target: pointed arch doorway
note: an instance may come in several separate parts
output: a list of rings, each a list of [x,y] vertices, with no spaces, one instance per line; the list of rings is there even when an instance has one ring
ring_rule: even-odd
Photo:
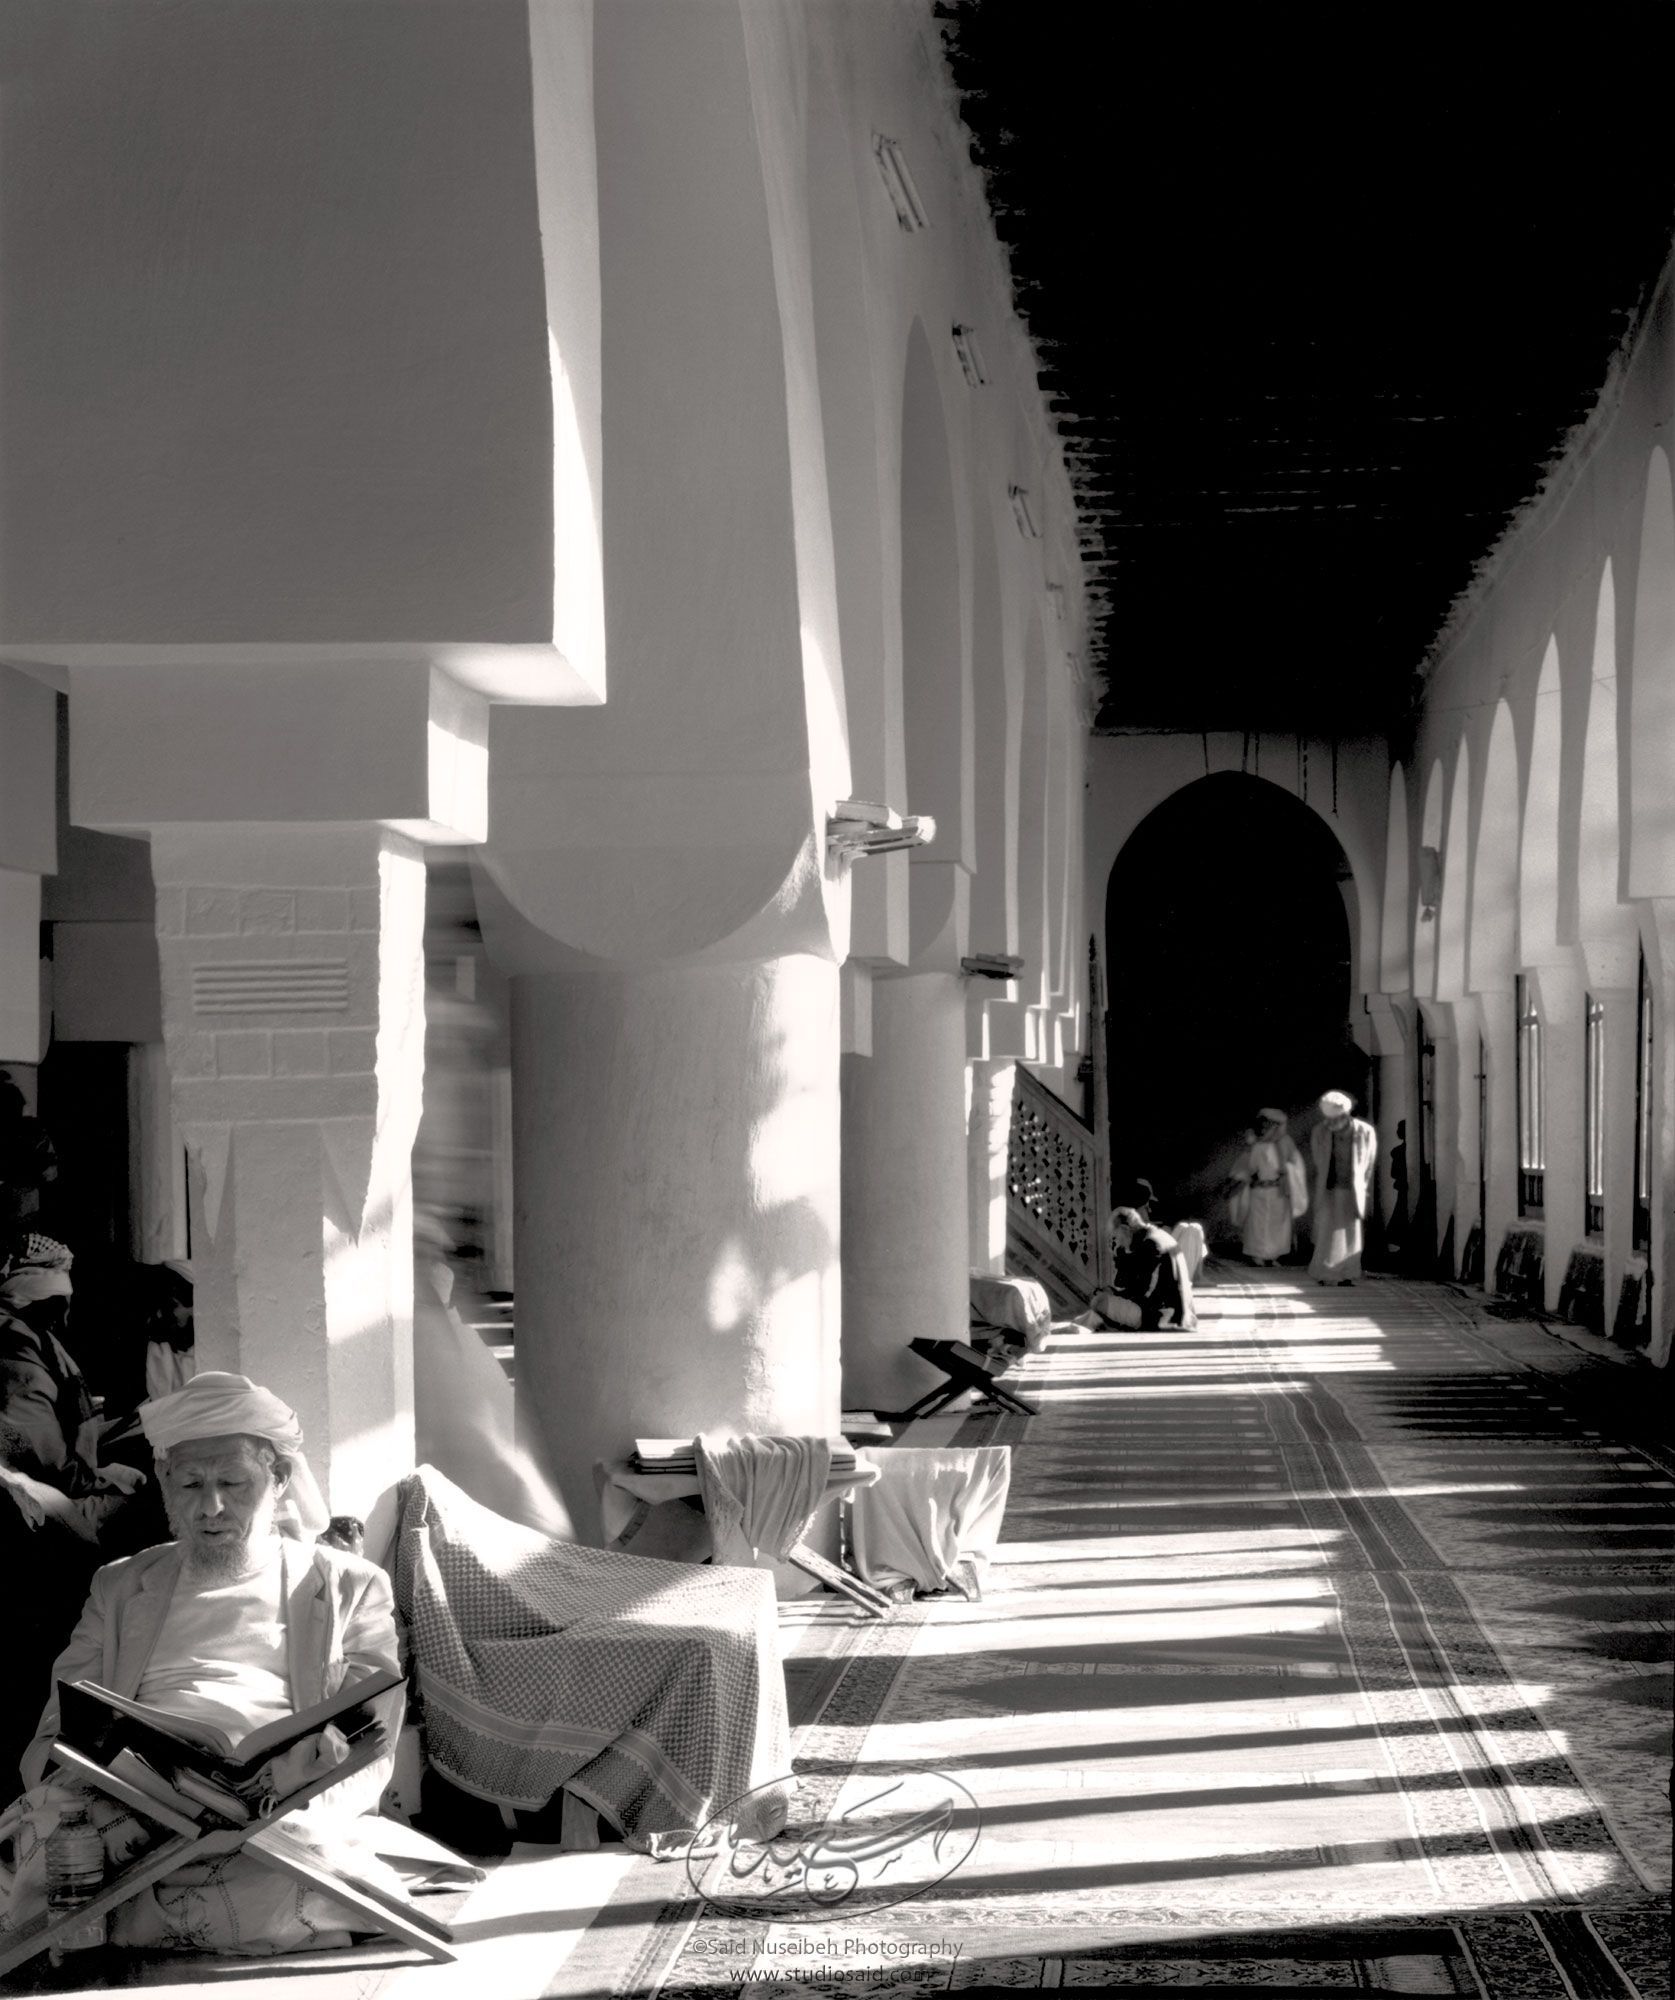
[[[1240,1135],[1261,1105],[1303,1114],[1326,1088],[1348,1089],[1364,1113],[1371,1063],[1350,1039],[1353,886],[1349,861],[1325,820],[1278,785],[1239,773],[1217,773],[1173,792],[1140,823],[1117,856],[1106,890],[1106,939],[1113,1178],[1117,1188],[1137,1173],[1151,1179],[1166,1211],[1219,1215],[1218,1191],[1240,1147]]]

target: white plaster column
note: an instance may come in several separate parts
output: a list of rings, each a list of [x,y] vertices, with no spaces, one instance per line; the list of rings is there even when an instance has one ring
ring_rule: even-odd
[[[1601,1109],[1604,1156],[1603,1332],[1611,1332],[1632,1247],[1636,1048],[1638,1025],[1639,936],[1631,934],[1611,938],[1585,940],[1581,947],[1587,993],[1603,1007],[1604,1088]]]
[[[1510,988],[1480,991],[1476,996],[1485,1052],[1489,1128],[1487,1138],[1487,1210],[1484,1220],[1485,1257],[1484,1288],[1492,1293],[1500,1250],[1518,1215],[1516,1032],[1514,996]]]
[[[1463,1271],[1467,1241],[1472,1230],[1482,1225],[1479,1196],[1479,1155],[1480,1133],[1478,1066],[1480,1019],[1475,1000],[1467,994],[1449,1002],[1453,1025],[1452,1118],[1454,1157],[1454,1261],[1450,1276],[1458,1276]]]
[[[1453,1277],[1461,1246],[1456,1226],[1452,1259],[1446,1271],[1442,1269],[1441,1254],[1451,1221],[1455,1216],[1457,1199],[1459,1054],[1452,1001],[1421,1001],[1422,1025],[1434,1045],[1433,1087],[1434,1157],[1430,1162],[1436,1197],[1433,1240],[1421,1246],[1425,1259],[1424,1270]]]
[[[1584,1132],[1584,1032],[1582,975],[1574,963],[1540,965],[1534,972],[1543,1030],[1545,1159],[1543,1195],[1545,1297],[1548,1310],[1556,1310],[1572,1250],[1583,1237],[1585,1187]]]
[[[1636,987],[1599,985],[1591,989],[1604,1006],[1604,1069],[1603,1138],[1605,1153],[1604,1283],[1603,1331],[1611,1334],[1632,1249],[1633,1233],[1636,1044],[1638,993]]]
[[[935,1373],[906,1350],[911,1337],[962,1339],[969,1325],[968,1282],[969,1219],[964,1077],[966,1033],[964,986],[959,973],[927,971],[873,979],[873,1055],[844,1058],[842,1151],[844,1332],[843,1389],[845,1407],[905,1408],[936,1381]]]
[[[968,1063],[969,1092],[967,1181],[970,1219],[969,1250],[971,1269],[989,1275],[1002,1275],[1005,1269],[1007,1180],[1016,1066],[1012,1061],[987,1059]]]
[[[1653,1075],[1648,1085],[1654,1093],[1652,1124],[1652,1233],[1648,1266],[1652,1287],[1652,1328],[1648,1359],[1667,1367],[1675,1342],[1675,1290],[1669,1276],[1675,1269],[1675,898],[1660,897],[1647,900],[1644,940],[1653,995]]]
[[[1377,1199],[1386,1232],[1394,1213],[1395,1195],[1391,1172],[1392,1156],[1398,1142],[1397,1125],[1409,1120],[1410,1068],[1408,1054],[1409,1031],[1402,998],[1378,993],[1364,994],[1377,1077],[1376,1101],[1379,1148],[1375,1179]],[[1408,1226],[1411,1226],[1411,1176],[1415,1156],[1409,1122],[1407,1160],[1410,1178]]]
[[[424,861],[414,842],[379,826],[203,825],[158,827],[153,839],[165,1034],[176,1122],[189,1154],[199,1365],[236,1370],[268,1385],[299,1411],[313,1467],[335,1510],[367,1515],[413,1456],[411,1153],[422,1097]]]
[[[512,981],[519,1415],[579,1527],[596,1538],[600,1527],[591,1469],[596,1460],[629,1452],[634,1435],[691,1436],[702,1430],[831,1435],[839,1424],[839,979],[835,963],[809,953],[751,962],[659,964],[521,974]]]

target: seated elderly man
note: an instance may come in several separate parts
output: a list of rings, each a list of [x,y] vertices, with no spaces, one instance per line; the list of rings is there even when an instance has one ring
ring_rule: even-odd
[[[45,1904],[44,1841],[68,1803],[90,1800],[63,1776],[44,1780],[57,1727],[56,1684],[84,1678],[188,1718],[211,1722],[233,1737],[328,1698],[348,1681],[398,1664],[389,1582],[372,1562],[311,1540],[327,1520],[294,1413],[275,1396],[239,1375],[211,1372],[140,1408],[175,1540],[99,1569],[74,1634],[53,1667],[53,1694],[21,1766],[29,1790],[0,1820],[0,1939]],[[244,1854],[189,1865],[119,1908],[110,1921],[113,1943],[275,1952],[347,1942],[343,1907]],[[397,1689],[377,1703],[389,1753],[323,1793],[307,1809],[310,1826],[330,1838],[348,1837],[353,1816],[374,1809],[390,1774],[402,1695]],[[273,1759],[263,1777],[280,1797],[342,1761],[348,1750],[341,1734],[330,1727]],[[113,1867],[155,1844],[158,1829],[97,1794],[89,1802]]]
[[[1077,1323],[1093,1329],[1155,1329],[1195,1325],[1192,1282],[1177,1241],[1171,1233],[1148,1221],[1133,1207],[1122,1206],[1112,1211],[1111,1226],[1116,1283],[1095,1293],[1090,1311],[1079,1316]]]

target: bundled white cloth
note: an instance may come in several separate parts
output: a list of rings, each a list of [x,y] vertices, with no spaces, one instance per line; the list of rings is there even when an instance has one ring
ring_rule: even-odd
[[[180,1390],[193,1378],[195,1371],[194,1349],[177,1349],[164,1341],[154,1341],[147,1344],[145,1362],[145,1380],[147,1397],[152,1400],[159,1400]]]
[[[973,1316],[987,1325],[1020,1334],[1028,1351],[1039,1352],[1043,1347],[1052,1322],[1051,1305],[1044,1287],[1037,1280],[972,1272],[970,1279],[970,1303]]]
[[[1169,1233],[1173,1235],[1182,1258],[1188,1280],[1196,1282],[1207,1253],[1206,1239],[1203,1227],[1195,1221],[1184,1221],[1172,1225]]]
[[[879,1482],[855,1494],[852,1505],[852,1554],[860,1576],[886,1589],[910,1583],[918,1591],[939,1591],[952,1585],[975,1600],[1000,1534],[1010,1482],[1010,1451],[1005,1445],[970,1448],[898,1448],[876,1454]]]
[[[827,1439],[811,1437],[735,1436],[707,1432],[696,1439],[697,1475],[717,1564],[749,1568],[761,1554],[781,1560],[806,1532],[825,1490],[833,1456]]]

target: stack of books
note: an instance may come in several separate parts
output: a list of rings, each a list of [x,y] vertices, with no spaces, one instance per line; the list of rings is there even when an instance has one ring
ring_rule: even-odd
[[[676,1474],[692,1477],[696,1475],[695,1441],[691,1439],[649,1438],[635,1438],[630,1462],[635,1473]]]
[[[691,1439],[649,1438],[641,1437],[634,1440],[630,1463],[635,1473],[697,1476],[695,1441]],[[851,1441],[841,1436],[828,1440],[831,1456],[831,1475],[841,1475],[853,1472],[856,1464],[856,1454]]]
[[[893,1431],[889,1422],[870,1411],[846,1411],[841,1412],[840,1423],[846,1442],[852,1446],[874,1443],[889,1444],[893,1438]]]

